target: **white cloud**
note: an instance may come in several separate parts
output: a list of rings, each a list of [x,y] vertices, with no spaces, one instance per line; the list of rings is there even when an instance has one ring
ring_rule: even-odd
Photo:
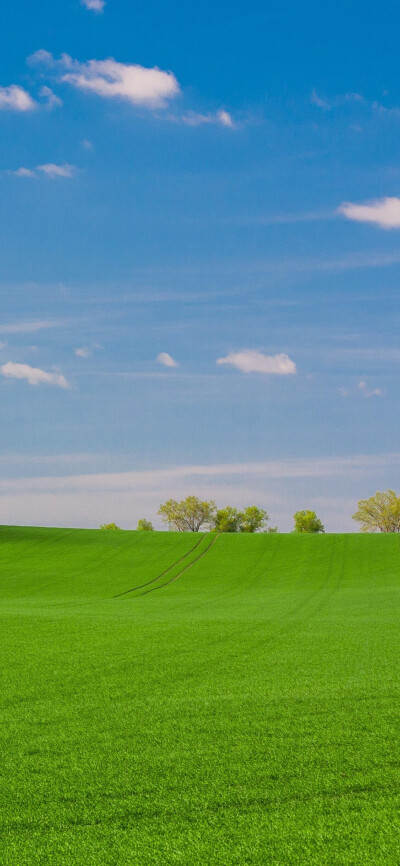
[[[50,109],[62,106],[63,102],[61,98],[54,93],[52,89],[47,86],[43,86],[40,90],[40,96],[46,99],[45,106]]]
[[[9,110],[23,112],[30,111],[36,108],[37,105],[28,92],[18,85],[11,85],[7,87],[0,87],[0,110]]]
[[[240,352],[233,352],[223,358],[219,358],[216,363],[219,365],[227,364],[235,367],[245,373],[255,372],[265,374],[269,374],[288,375],[297,373],[296,364],[284,353],[272,356],[268,356],[256,350],[244,350]]]
[[[0,371],[1,375],[7,378],[21,379],[25,380],[31,385],[45,384],[59,386],[57,387],[68,388],[69,386],[67,381],[63,375],[58,373],[49,373],[39,368],[35,368],[25,364],[21,364],[12,362],[8,362],[0,367]]]
[[[84,358],[84,359],[88,358],[92,355],[92,351],[86,347],[83,347],[75,349],[75,355],[80,358]]]
[[[234,129],[235,125],[231,115],[224,109],[221,109],[214,113],[209,113],[205,114],[192,111],[187,112],[185,115],[182,115],[181,120],[185,125],[196,127],[205,124],[214,124],[221,125],[228,128]]]
[[[11,170],[7,173],[16,177],[31,178],[38,177],[37,171],[43,175],[51,179],[58,178],[56,177],[70,178],[74,177],[76,171],[75,167],[67,163],[60,165],[52,163],[46,163],[48,164],[39,165],[32,169],[25,167],[21,167],[16,170]]]
[[[12,171],[9,173],[17,177],[32,178],[36,176],[34,171],[25,167],[21,167],[16,170]]]
[[[51,53],[43,49],[39,49],[27,58],[27,61],[29,65],[45,64],[49,66],[56,66],[56,61]]]
[[[96,13],[103,13],[105,5],[105,0],[81,0],[81,5],[87,9],[95,12]]]
[[[162,353],[159,353],[156,359],[159,363],[164,365],[165,366],[171,368],[176,367],[179,365],[178,364],[170,354],[165,352],[160,352]]]
[[[48,164],[38,165],[37,170],[43,173],[48,177],[52,178],[59,177],[70,178],[74,176],[75,171],[75,167],[71,165],[66,163],[62,165],[58,165],[53,163],[46,163]]]
[[[372,389],[368,389],[367,385],[365,381],[361,381],[358,383],[358,387],[365,397],[368,398],[376,396],[383,396],[383,392],[379,389],[378,388]]]
[[[180,93],[179,83],[173,73],[164,71],[157,67],[147,68],[137,64],[129,64],[121,63],[112,58],[104,60],[90,60],[86,62],[80,62],[63,53],[60,60],[55,60],[49,52],[41,50],[30,57],[30,63],[44,64],[59,71],[61,81],[66,82],[81,90],[94,93],[105,98],[116,98],[127,101],[133,104],[152,109],[165,107],[169,101]]]
[[[91,141],[87,139],[83,139],[81,142],[81,146],[86,150],[93,150],[93,145]]]
[[[357,204],[350,202],[343,203],[338,209],[338,213],[350,220],[375,224],[384,229],[400,228],[400,197],[386,197],[371,201],[365,204]]]
[[[220,109],[217,113],[217,118],[221,125],[225,126],[226,127],[232,128],[234,127],[234,123],[231,115],[224,109]]]

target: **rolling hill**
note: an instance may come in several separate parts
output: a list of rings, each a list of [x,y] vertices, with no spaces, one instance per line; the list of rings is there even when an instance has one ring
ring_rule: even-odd
[[[1,725],[0,845],[2,866],[69,866],[151,864],[354,864],[398,864],[400,860],[400,640],[400,538],[395,535],[217,535],[2,527],[0,531]]]

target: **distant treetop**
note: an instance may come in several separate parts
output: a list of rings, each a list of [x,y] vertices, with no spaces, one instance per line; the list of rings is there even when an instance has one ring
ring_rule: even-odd
[[[400,532],[400,498],[393,490],[389,489],[385,492],[379,492],[367,499],[358,501],[358,509],[352,517],[361,524],[361,531],[366,532]]]
[[[114,523],[107,523],[109,524],[104,524],[100,525],[100,529],[103,530],[121,530],[121,527],[120,527]]]
[[[176,530],[182,532],[190,531],[197,532],[203,527],[209,528],[213,525],[216,513],[216,506],[214,501],[202,501],[198,498],[194,496],[188,496],[186,499],[179,502],[173,499],[169,500],[160,506],[158,513],[162,518],[163,522],[167,524],[170,529]]]
[[[295,533],[324,533],[325,531],[323,524],[314,511],[310,510],[304,510],[294,513],[294,519],[295,523],[294,530]]]
[[[154,531],[154,528],[150,520],[144,519],[140,519],[138,522],[137,526],[137,530],[140,531]]]

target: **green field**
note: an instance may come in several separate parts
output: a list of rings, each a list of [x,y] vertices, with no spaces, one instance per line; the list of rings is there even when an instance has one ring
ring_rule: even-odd
[[[133,864],[319,864],[400,864],[400,537],[395,535],[217,535],[7,528],[0,528],[1,727],[0,800],[1,821],[0,866],[127,866]]]

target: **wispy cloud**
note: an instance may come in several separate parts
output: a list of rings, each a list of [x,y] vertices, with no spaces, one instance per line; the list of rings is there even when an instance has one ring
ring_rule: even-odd
[[[368,389],[366,381],[361,381],[357,384],[359,389],[364,396],[364,397],[368,398],[376,396],[379,397],[383,396],[382,390],[378,388],[372,389]]]
[[[7,173],[17,177],[28,178],[34,178],[43,175],[50,179],[61,178],[73,178],[76,172],[75,167],[67,163],[60,165],[53,163],[47,163],[45,164],[39,165],[32,169],[25,167],[21,167],[15,170],[10,170]]]
[[[158,363],[170,368],[175,368],[179,365],[175,360],[168,352],[162,352],[158,354],[156,359]]]
[[[51,109],[62,106],[63,102],[61,98],[55,94],[53,90],[47,86],[42,86],[40,90],[40,96],[43,98],[45,107]]]
[[[327,98],[319,95],[315,88],[313,88],[310,98],[311,103],[322,109],[327,110],[331,110],[331,103],[327,99]]]
[[[315,88],[313,88],[310,98],[311,103],[324,110],[329,111],[333,108],[338,107],[342,107],[350,104],[367,105],[367,101],[363,95],[356,92],[349,92],[344,94],[334,95],[333,97],[329,98],[324,95],[319,94]]]
[[[8,173],[13,175],[17,177],[28,178],[32,178],[36,177],[35,171],[32,170],[25,167],[21,167],[17,169],[9,171]]]
[[[37,178],[41,174],[51,179],[60,178],[73,178],[76,171],[74,166],[67,164],[60,165],[49,163],[48,164],[40,165],[33,169],[22,166],[15,170],[9,170],[7,173],[16,177],[27,178]]]
[[[357,390],[361,393],[363,397],[367,398],[376,397],[381,397],[385,394],[381,389],[377,388],[368,388],[367,383],[363,380],[358,382],[357,386],[347,387],[349,386],[343,386],[338,388],[338,392],[341,396],[345,398],[349,397],[353,397],[357,394]]]
[[[372,103],[372,108],[373,112],[379,116],[383,117],[398,119],[400,116],[400,108],[395,106],[396,107],[389,107],[382,104],[377,101]]]
[[[389,267],[400,263],[400,249],[389,252],[378,252],[367,250],[353,252],[337,258],[325,258],[320,256],[308,257],[283,257],[279,259],[259,259],[251,258],[242,260],[222,259],[217,262],[210,261],[199,264],[183,264],[162,267],[148,266],[141,266],[133,269],[136,274],[157,275],[162,274],[186,276],[191,278],[198,274],[211,276],[232,275],[236,278],[238,275],[261,274],[270,274],[276,276],[294,273],[298,274],[343,271],[356,269],[369,268]]]
[[[66,323],[66,321],[62,319],[51,319],[45,320],[30,320],[5,324],[0,324],[0,334],[24,334],[35,333],[45,329],[63,327]]]
[[[67,389],[69,385],[65,377],[59,373],[49,373],[39,368],[34,368],[29,365],[11,362],[8,362],[0,367],[0,373],[3,377],[21,380],[25,380],[31,385],[35,386],[40,384],[44,384],[56,386]]]
[[[378,469],[390,465],[400,466],[400,452],[386,454],[370,455],[359,454],[340,457],[292,458],[281,460],[258,462],[207,464],[191,464],[147,471],[143,470],[113,473],[106,473],[56,477],[51,476],[38,478],[13,479],[0,481],[0,494],[7,489],[68,490],[111,490],[118,491],[149,487],[179,479],[193,480],[197,478],[207,479],[220,477],[251,476],[275,479],[292,478],[320,478]]]
[[[85,347],[82,347],[75,349],[75,355],[80,358],[86,359],[88,358],[92,355],[92,351],[89,348]]]
[[[400,117],[400,106],[388,106],[383,104],[377,100],[371,100],[367,99],[361,94],[357,92],[351,92],[329,96],[319,93],[315,87],[310,94],[310,102],[325,112],[348,107],[357,107],[365,109],[371,115],[381,119],[391,119],[398,120]],[[358,124],[353,124],[350,128],[357,132],[363,131]]]
[[[349,220],[374,224],[384,229],[400,228],[400,197],[386,197],[379,199],[373,200],[364,204],[360,204],[349,202],[343,203],[338,209],[338,213],[342,215]]]
[[[20,112],[26,112],[34,110],[37,104],[25,89],[17,85],[12,85],[5,87],[0,87],[0,110],[8,110]]]
[[[333,220],[339,218],[336,210],[317,210],[315,211],[308,211],[278,214],[279,213],[249,215],[241,217],[232,215],[224,218],[218,222],[224,225],[253,226],[287,225],[312,222]]]
[[[81,0],[81,5],[85,7],[85,8],[98,14],[103,12],[105,7],[105,0]]]
[[[229,501],[241,507],[252,501],[265,506],[272,512],[272,518],[282,529],[281,520],[288,528],[292,528],[289,516],[304,505],[304,479],[310,479],[307,485],[314,507],[321,508],[321,515],[331,531],[354,531],[350,516],[361,493],[378,484],[390,484],[390,474],[400,468],[400,453],[393,453],[369,455],[358,454],[340,457],[298,458],[260,462],[173,466],[147,471],[103,472],[96,474],[70,474],[66,465],[66,474],[5,479],[0,481],[0,522],[60,526],[98,526],[107,513],[121,525],[132,527],[143,514],[156,515],[160,501],[171,496],[181,498],[191,493],[215,500],[222,504]],[[329,490],[332,496],[320,496],[322,478],[330,478]]]
[[[200,126],[206,124],[220,125],[227,128],[233,129],[235,128],[235,124],[231,114],[224,109],[221,109],[213,113],[199,113],[194,111],[190,111],[180,117],[181,121],[186,125],[194,127]]]
[[[38,171],[44,173],[47,177],[54,178],[58,177],[69,178],[73,178],[75,171],[75,167],[67,163],[59,165],[52,163],[45,163],[47,164],[38,165],[37,168]]]
[[[244,350],[239,352],[233,352],[222,358],[217,359],[217,365],[231,365],[243,372],[248,373],[254,372],[264,374],[288,375],[297,373],[296,364],[284,353],[271,356],[268,356],[256,350]]]
[[[80,90],[95,94],[103,98],[124,100],[132,104],[150,109],[165,108],[171,100],[180,93],[179,83],[172,72],[162,70],[157,67],[147,68],[137,64],[120,63],[113,58],[83,62],[74,59],[66,54],[61,55],[60,59],[56,60],[50,52],[40,50],[29,58],[30,62],[47,66],[56,71],[58,79]]]
[[[400,348],[394,347],[355,348],[351,347],[352,348],[342,348],[335,351],[334,354],[340,358],[355,358],[359,361],[374,362],[386,362],[391,365],[400,363]]]

